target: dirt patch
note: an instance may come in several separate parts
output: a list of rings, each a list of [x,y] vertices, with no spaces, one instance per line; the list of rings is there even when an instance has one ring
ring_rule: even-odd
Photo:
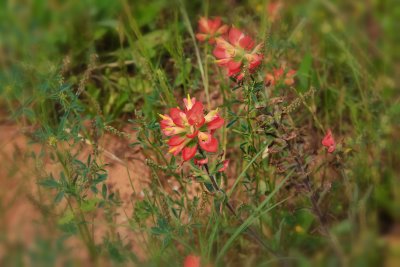
[[[42,168],[47,173],[53,172],[58,173],[60,167],[49,161],[44,161],[42,166],[37,166],[38,162],[31,156],[31,152],[40,153],[41,145],[29,144],[29,140],[17,125],[0,125],[0,236],[0,262],[17,247],[23,251],[34,249],[36,237],[45,238],[50,238],[59,234],[57,228],[53,229],[49,226],[56,223],[51,213],[57,213],[66,207],[62,202],[53,210],[45,211],[40,201],[49,202],[49,192],[38,186],[36,182],[38,169]],[[107,164],[106,169],[108,173],[107,187],[121,197],[122,205],[115,210],[113,217],[115,232],[119,235],[126,245],[130,245],[139,258],[143,258],[144,254],[139,244],[143,241],[128,228],[128,220],[133,212],[134,201],[149,184],[149,170],[145,163],[145,157],[141,154],[140,150],[128,149],[128,142],[110,135],[105,135],[100,141],[102,161]],[[75,260],[86,262],[89,258],[84,245],[78,237],[71,237],[66,240],[65,244],[69,249]],[[95,215],[94,228],[95,241],[100,242],[107,233],[107,227],[103,212],[101,210]],[[92,151],[89,145],[79,153],[83,160]],[[47,212],[51,216],[42,216]]]

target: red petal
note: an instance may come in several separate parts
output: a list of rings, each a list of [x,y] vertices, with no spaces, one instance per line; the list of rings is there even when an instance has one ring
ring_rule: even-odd
[[[222,47],[217,45],[213,51],[213,55],[218,59],[222,59],[230,57],[229,56],[229,55],[226,51],[226,49]]]
[[[200,33],[196,34],[196,39],[201,42],[205,41],[207,37],[207,35],[205,34]]]
[[[240,68],[236,69],[231,69],[233,70],[229,69],[228,70],[228,76],[233,76],[239,73],[241,70]],[[244,76],[243,73],[242,75]]]
[[[223,126],[224,122],[224,119],[218,116],[216,118],[211,121],[207,124],[207,129],[210,130],[214,130],[219,128]]]
[[[191,109],[196,102],[196,98],[194,97],[190,97],[190,95],[188,95],[188,98],[184,98],[183,101],[185,106],[185,110],[186,112]]]
[[[206,142],[199,140],[200,147],[205,151],[210,152],[216,152],[218,149],[218,140],[214,137],[211,136],[211,140],[205,141]]]
[[[169,139],[168,144],[170,146],[175,146],[179,145],[184,142],[186,138],[183,136],[182,136],[177,135],[173,136]]]
[[[276,69],[272,70],[274,71],[275,80],[276,78],[277,80],[281,78],[280,77],[284,74],[284,72],[283,68],[278,68],[280,69]]]
[[[292,69],[293,70],[289,70],[286,76],[294,76],[295,75],[297,71]]]
[[[189,255],[185,258],[183,267],[200,267],[200,257],[195,255]]]
[[[175,156],[179,154],[185,146],[188,143],[184,142],[180,144],[175,146],[170,146],[169,154],[170,153],[171,153]]]
[[[174,124],[171,117],[169,115],[165,114],[164,115],[160,115],[162,119],[160,122],[161,129],[163,129],[167,127],[174,126]]]
[[[221,24],[221,18],[219,17],[217,17],[213,20],[209,20],[210,33],[215,33]]]
[[[250,62],[250,64],[249,69],[251,70],[257,67],[261,64],[262,58],[262,56],[260,55],[254,55],[254,56]]]
[[[220,27],[217,31],[217,33],[222,35],[222,34],[226,33],[229,29],[228,25],[224,25]]]
[[[199,166],[203,165],[208,163],[208,158],[200,159],[196,159],[195,157],[194,161],[194,165],[195,164]]]
[[[187,161],[194,157],[196,153],[197,149],[197,144],[191,147],[185,147],[182,152],[182,156],[184,161]]]
[[[331,130],[329,129],[326,134],[322,141],[322,145],[328,147],[335,145],[335,144],[332,134]]]
[[[211,38],[208,40],[209,44],[214,44],[215,43],[215,39],[213,38]]]
[[[199,131],[197,130],[195,131],[191,134],[187,134],[186,136],[191,139],[197,136]]]
[[[201,17],[198,22],[199,31],[204,33],[208,33],[209,31],[209,23],[208,19],[204,18],[206,17]]]
[[[182,111],[178,108],[171,108],[170,111],[170,115],[172,119],[175,124],[182,127],[183,125],[183,121],[181,115]]]
[[[237,61],[230,61],[227,65],[227,66],[230,71],[234,71],[238,72],[238,69],[239,71],[242,64],[242,62],[241,61],[235,62]]]
[[[224,160],[223,162],[223,166],[217,171],[219,172],[223,172],[228,168],[229,164],[229,160]]]
[[[251,50],[254,46],[254,41],[248,36],[244,36],[244,37],[240,39],[239,44],[241,47],[247,50]]]
[[[188,121],[190,125],[195,125],[199,127],[203,124],[205,120],[204,117],[204,108],[202,103],[198,101],[196,101],[196,102],[190,110],[188,110],[186,114],[187,116]]]
[[[294,79],[292,78],[286,78],[284,81],[285,84],[289,86],[293,85],[294,83]]]
[[[275,84],[275,80],[273,75],[268,73],[267,73],[265,77],[265,81],[267,84],[268,85],[273,85]]]
[[[226,67],[226,65],[230,63],[232,60],[232,58],[226,58],[222,59],[216,60],[217,65],[219,66]]]
[[[232,44],[236,46],[239,45],[240,38],[242,37],[243,33],[238,29],[234,27],[232,27],[229,32],[229,42]]]
[[[160,120],[160,125],[161,129],[164,129],[168,127],[172,127],[171,126],[168,120],[162,120],[161,122]]]
[[[236,75],[236,80],[239,81],[241,81],[244,77],[244,73],[240,73],[237,77]]]

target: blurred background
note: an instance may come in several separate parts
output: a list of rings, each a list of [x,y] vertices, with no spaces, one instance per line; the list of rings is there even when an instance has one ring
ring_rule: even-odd
[[[262,39],[271,15],[267,9],[273,1],[239,0],[214,1],[120,0],[2,0],[0,7],[0,266],[87,266],[87,257],[76,240],[70,238],[70,233],[55,220],[56,208],[36,182],[37,176],[54,168],[38,160],[44,148],[39,144],[52,145],[52,137],[63,139],[57,134],[59,105],[51,102],[54,98],[63,97],[63,89],[53,93],[48,88],[64,79],[78,87],[88,68],[93,67],[90,80],[85,81],[85,105],[76,108],[85,110],[88,120],[100,112],[108,124],[131,132],[126,121],[135,117],[135,110],[140,109],[145,117],[155,119],[161,106],[159,90],[152,85],[147,63],[141,59],[144,53],[156,70],[152,75],[166,78],[171,86],[183,94],[190,88],[199,88],[200,75],[195,65],[194,47],[184,17],[186,13],[195,32],[199,16],[221,16],[226,22],[243,28],[253,36]],[[345,193],[358,200],[351,207],[337,199],[335,210],[348,211],[334,230],[348,237],[354,266],[399,266],[400,262],[400,90],[400,47],[400,3],[396,0],[371,0],[355,1],[337,0],[285,1],[281,0],[279,13],[271,27],[269,49],[281,53],[299,72],[299,90],[305,90],[311,84],[319,89],[317,99],[318,115],[324,125],[333,125],[341,140],[349,140],[358,150],[349,151],[352,156],[347,165],[349,179],[357,184],[354,191]],[[101,266],[124,264],[123,257],[140,258],[140,248],[131,248],[110,240],[103,240],[112,261]],[[303,266],[320,261],[315,247],[300,242],[292,247],[293,251],[313,252],[313,260],[305,262]],[[116,169],[108,175],[126,175],[123,169]],[[123,146],[113,148],[123,154]],[[32,134],[39,128],[46,128],[38,134]],[[123,200],[125,181],[120,190]],[[142,170],[143,166],[138,163],[135,168]]]

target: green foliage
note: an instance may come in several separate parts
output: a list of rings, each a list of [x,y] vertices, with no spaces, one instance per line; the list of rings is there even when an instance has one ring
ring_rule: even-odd
[[[289,266],[377,266],[387,257],[391,260],[393,248],[381,238],[400,220],[400,194],[397,184],[400,161],[398,135],[400,110],[396,61],[400,56],[396,48],[399,11],[395,3],[334,1],[286,1],[275,23],[266,14],[266,1],[117,1],[4,1],[0,6],[0,41],[0,106],[4,120],[18,125],[41,150],[30,153],[36,163],[51,163],[51,170],[39,164],[38,171],[31,174],[38,187],[35,198],[50,236],[42,237],[35,232],[35,245],[30,248],[9,243],[5,232],[0,235],[7,253],[0,261],[1,266],[22,266],[25,258],[31,266],[87,265],[78,259],[66,241],[75,237],[85,245],[91,263],[95,265],[104,260],[106,265],[179,266],[187,254],[200,255],[204,264],[211,263],[215,266],[279,266],[285,263]],[[226,123],[218,136],[221,154],[210,155],[209,169],[190,163],[181,164],[181,157],[168,154],[157,115],[166,113],[169,108],[182,105],[181,99],[189,93],[211,107],[219,106]],[[242,28],[257,40],[265,40],[265,63],[257,73],[249,74],[239,83],[229,79],[214,63],[211,45],[197,42],[195,36],[199,16],[221,16],[225,22]],[[129,180],[131,197],[125,202],[110,184],[110,167],[102,156],[105,152],[101,141],[110,134],[125,145],[125,150],[134,152],[149,176],[142,191],[137,192],[131,179],[140,179],[136,173]],[[264,74],[283,65],[297,70],[294,87],[279,83],[275,86],[266,86]],[[319,143],[328,127],[333,130],[338,146],[334,154],[327,154]],[[226,158],[232,160],[226,173],[218,172]],[[121,235],[122,229],[134,237],[132,241]],[[139,246],[142,256],[136,255],[135,246]],[[98,228],[103,236],[94,236]],[[4,204],[0,194],[1,209]]]

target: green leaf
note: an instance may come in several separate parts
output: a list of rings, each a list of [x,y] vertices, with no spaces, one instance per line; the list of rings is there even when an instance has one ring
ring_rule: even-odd
[[[239,119],[236,118],[232,120],[227,124],[227,126],[225,127],[229,128]]]
[[[38,184],[44,187],[49,188],[58,188],[60,185],[57,181],[51,178],[50,179],[46,179],[38,182]]]
[[[62,191],[58,192],[58,193],[54,199],[54,203],[56,203],[56,204],[60,202],[64,196],[64,191]]]
[[[74,214],[69,210],[58,220],[58,224],[62,225],[70,223],[74,218]]]
[[[211,183],[207,182],[203,184],[205,185],[205,186],[209,192],[214,192],[214,189]]]
[[[106,199],[107,195],[107,188],[106,184],[103,184],[102,189],[102,195],[103,199]]]
[[[100,200],[96,198],[94,198],[83,202],[83,204],[81,206],[81,210],[84,212],[88,212],[92,211],[96,209],[96,206],[97,204]]]
[[[134,142],[128,145],[131,147],[135,147],[133,146],[141,145],[141,142]]]
[[[96,186],[94,185],[93,184],[90,188],[93,193],[96,194],[98,193],[98,190]]]
[[[169,165],[171,166],[175,166],[176,162],[176,158],[175,157],[171,157],[171,159]]]
[[[113,244],[111,243],[109,243],[107,247],[108,247],[108,253],[109,253],[112,260],[118,262],[124,262],[125,259],[123,255],[120,251],[120,249]]]
[[[93,180],[93,182],[95,185],[104,181],[107,179],[107,174],[105,173],[101,174],[98,174],[97,178]]]
[[[256,92],[260,91],[264,89],[264,82],[262,81],[260,82],[256,82],[253,87],[254,91],[255,92]]]
[[[305,92],[309,87],[310,73],[312,66],[312,57],[311,53],[307,53],[304,57],[297,72],[297,76],[300,84],[299,89],[300,92]]]
[[[168,222],[165,218],[161,217],[159,217],[157,221],[157,225],[156,227],[152,227],[151,230],[152,234],[159,235],[161,235],[169,233],[169,227]]]
[[[155,235],[160,235],[165,234],[165,231],[162,229],[158,227],[152,227],[151,229],[151,233]]]
[[[281,189],[288,179],[292,175],[293,171],[289,172],[286,176],[275,188],[267,197],[255,210],[236,230],[230,237],[226,243],[224,245],[220,251],[217,257],[217,263],[221,258],[227,251],[239,235],[243,232],[260,216],[264,213],[264,214],[270,211],[274,208],[278,206],[287,200],[287,198],[270,206],[266,209],[265,209],[277,192]]]
[[[164,239],[162,245],[162,246],[164,249],[171,243],[172,239],[171,235],[167,235]]]

